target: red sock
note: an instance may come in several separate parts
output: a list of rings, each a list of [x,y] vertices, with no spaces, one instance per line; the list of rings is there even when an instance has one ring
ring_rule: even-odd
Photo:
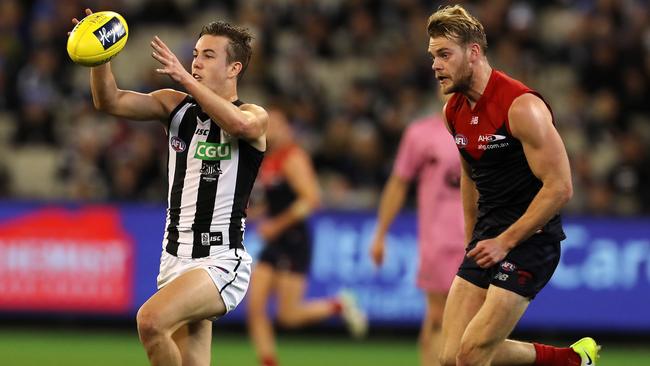
[[[533,343],[536,353],[536,359],[534,365],[537,366],[580,366],[581,362],[580,356],[570,348],[560,348],[537,343]]]
[[[273,356],[265,356],[267,357],[262,357],[261,362],[261,366],[278,366],[278,363],[275,357]]]
[[[338,299],[332,299],[331,302],[332,307],[334,315],[340,315],[342,312],[343,306],[340,300]]]

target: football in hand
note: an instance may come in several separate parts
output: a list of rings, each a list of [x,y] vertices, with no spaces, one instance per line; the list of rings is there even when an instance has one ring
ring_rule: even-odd
[[[87,16],[77,23],[69,35],[67,43],[67,51],[71,59],[76,63],[85,66],[95,66],[100,65],[109,61],[123,49],[128,39],[128,27],[126,21],[120,14],[110,11],[101,11]]]

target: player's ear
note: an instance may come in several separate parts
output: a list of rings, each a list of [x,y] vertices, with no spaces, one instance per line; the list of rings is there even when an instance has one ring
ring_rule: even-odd
[[[477,43],[470,43],[466,50],[468,52],[469,60],[470,62],[474,62],[479,59],[482,53],[480,45]]]
[[[241,62],[236,61],[236,62],[231,63],[228,67],[228,77],[231,78],[236,78],[242,70],[243,66]]]

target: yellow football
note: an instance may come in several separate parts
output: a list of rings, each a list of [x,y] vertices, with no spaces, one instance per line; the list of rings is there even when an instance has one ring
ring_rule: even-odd
[[[71,32],[67,42],[67,51],[71,59],[76,63],[85,66],[96,66],[107,62],[120,52],[126,44],[128,37],[128,27],[124,18],[118,13],[111,11],[101,11],[85,17],[75,26]]]

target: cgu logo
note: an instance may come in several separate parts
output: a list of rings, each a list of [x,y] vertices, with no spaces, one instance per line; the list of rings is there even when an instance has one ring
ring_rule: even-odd
[[[230,143],[218,143],[198,142],[196,151],[194,157],[201,160],[227,160],[231,159],[231,147]]]

